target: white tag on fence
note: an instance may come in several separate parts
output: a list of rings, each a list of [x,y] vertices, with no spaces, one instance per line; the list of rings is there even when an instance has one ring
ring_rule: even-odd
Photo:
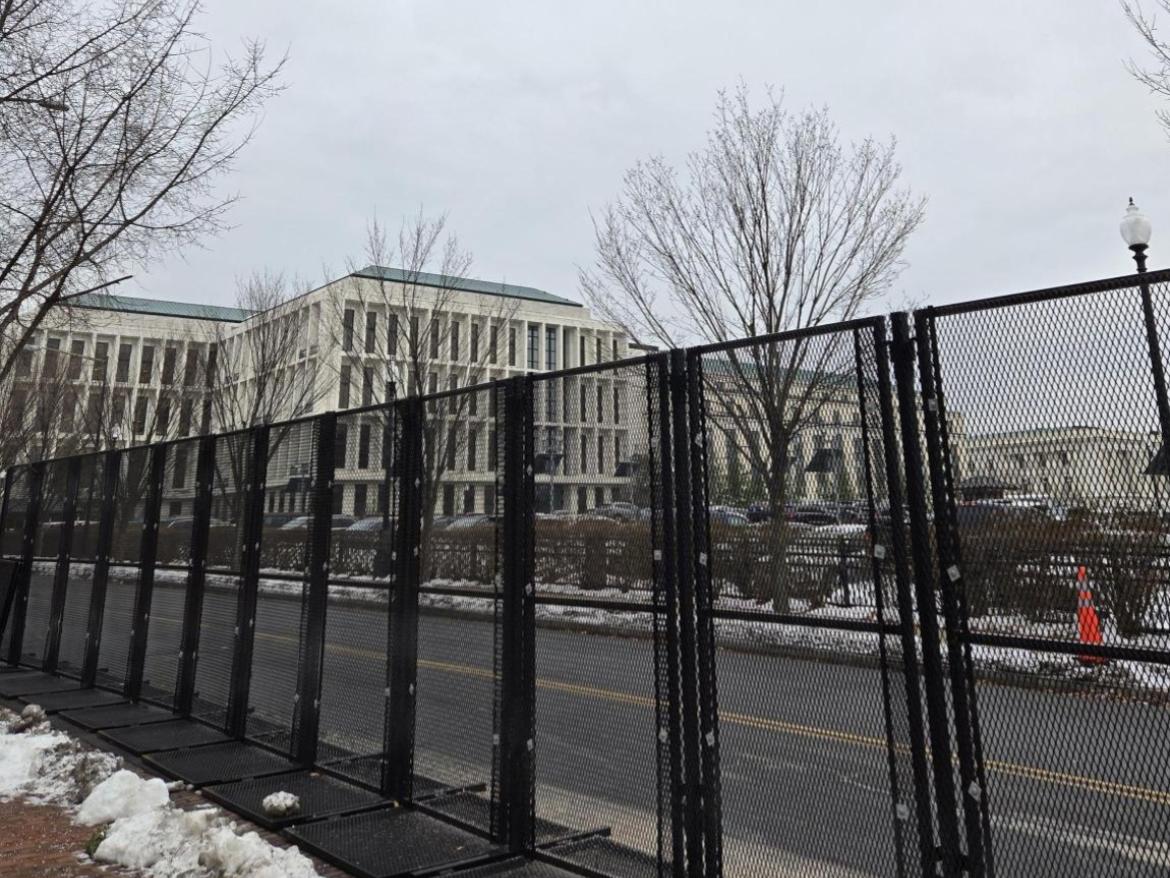
[[[958,581],[960,578],[960,573],[959,569],[956,565],[952,565],[947,568],[947,575],[952,582]]]
[[[886,558],[886,551],[884,545],[880,544],[875,544],[873,548],[873,556],[880,560]]]

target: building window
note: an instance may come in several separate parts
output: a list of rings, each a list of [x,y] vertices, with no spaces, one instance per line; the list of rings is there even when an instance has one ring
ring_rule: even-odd
[[[164,350],[164,356],[162,376],[162,383],[165,385],[170,385],[174,383],[177,357],[177,349],[173,347],[166,347]]]
[[[552,422],[557,419],[558,406],[556,381],[545,381],[546,403],[546,421]]]
[[[91,376],[92,381],[103,382],[107,379],[108,359],[108,343],[103,341],[99,341],[95,343],[95,350]]]
[[[454,486],[449,484],[444,486],[443,491],[442,510],[442,514],[446,516],[453,516],[455,512]]]
[[[604,475],[606,471],[605,462],[605,436],[599,436],[597,440],[597,470],[599,475]]]
[[[67,370],[67,378],[71,380],[78,380],[81,376],[81,371],[84,354],[84,341],[80,340],[75,340],[71,342],[71,352]]]
[[[526,352],[527,366],[529,370],[535,370],[539,367],[538,350],[538,327],[530,324],[527,328],[527,347]]]
[[[387,511],[389,502],[389,482],[382,481],[378,483],[376,512],[382,514]]]
[[[488,358],[490,363],[494,365],[497,361],[498,339],[498,325],[492,325],[489,330],[489,347]]]
[[[183,506],[182,501],[170,501],[168,508],[168,515],[173,518],[181,516]]]
[[[365,331],[365,353],[376,353],[377,312],[369,311],[366,316]]]
[[[612,358],[614,361],[618,360],[618,341],[615,337],[612,341]]]
[[[198,372],[198,350],[192,347],[188,347],[185,356],[185,363],[183,383],[187,388],[195,385]],[[98,343],[100,348],[102,343]]]
[[[33,358],[33,353],[30,349],[26,348],[20,351],[17,361],[16,368],[16,377],[28,377],[32,374]]]
[[[129,381],[129,373],[132,354],[132,345],[127,343],[121,343],[119,349],[118,360],[116,370],[116,381],[125,383]]]
[[[491,472],[495,472],[498,451],[496,431],[493,429],[489,431],[488,438],[487,470]]]
[[[488,485],[484,487],[484,512],[489,515],[496,515],[496,494],[494,485]]]
[[[479,356],[479,350],[480,328],[477,323],[472,323],[470,330],[470,361],[474,363],[478,362]]]
[[[362,423],[359,429],[359,442],[357,468],[362,470],[369,469],[371,435],[371,426],[367,423]]]
[[[409,340],[410,346],[409,357],[416,357],[421,352],[419,318],[417,315],[412,315],[410,319],[410,338]]]
[[[430,325],[429,341],[430,357],[433,361],[439,359],[439,349],[440,335],[439,322],[438,318],[432,318]]]
[[[613,439],[613,448],[615,469],[621,462],[621,435],[615,435]]]
[[[188,460],[188,445],[181,444],[176,447],[174,459],[174,466],[172,487],[176,489],[185,489]]]
[[[344,309],[343,320],[343,332],[342,349],[347,352],[353,350],[354,338],[354,334],[355,314],[354,309]]]
[[[367,510],[367,485],[363,484],[358,484],[354,486],[353,499],[353,516],[356,518],[362,518],[366,516]]]
[[[577,489],[577,504],[578,508],[577,511],[582,512],[586,511],[588,506],[587,499],[587,489],[582,487]]]
[[[203,403],[201,417],[201,433],[206,434],[210,432],[212,419],[212,403],[210,399],[206,399]]]
[[[618,425],[621,421],[621,417],[620,392],[619,388],[615,386],[612,393],[613,401],[613,423]]]
[[[180,412],[178,436],[183,437],[190,435],[193,411],[193,400],[188,397],[181,400],[180,405]]]
[[[157,404],[155,428],[156,435],[165,436],[169,426],[170,406],[170,401],[169,397],[165,395],[161,395]]]
[[[476,417],[478,414],[478,409],[479,405],[478,401],[481,394],[480,390],[470,394],[468,398],[468,413],[470,417]]]
[[[471,485],[464,489],[463,502],[463,513],[466,514],[474,513],[475,489]]]
[[[344,486],[340,484],[334,484],[332,494],[332,514],[337,515],[342,514],[344,506]]]
[[[48,376],[56,376],[58,365],[59,352],[61,343],[61,339],[51,338],[46,341],[47,348],[45,355],[43,373]]]
[[[603,389],[599,383],[596,388],[596,408],[598,420],[599,423],[604,423]]]
[[[217,368],[218,348],[213,346],[208,349],[205,379],[205,386],[209,388],[213,387],[215,383]]]
[[[388,317],[387,341],[388,345],[387,351],[389,356],[393,357],[397,355],[398,318],[397,314],[391,313]]]
[[[449,359],[457,362],[460,358],[460,324],[453,320],[450,324],[450,350]]]
[[[433,413],[437,411],[437,402],[433,397],[438,391],[438,375],[435,371],[428,374],[428,392],[432,398],[428,400],[428,410]]]
[[[513,368],[516,364],[516,332],[515,328],[509,328],[508,335],[508,365]]]
[[[583,334],[579,336],[579,347],[578,366],[585,366],[586,346],[586,342]]]
[[[468,435],[467,462],[467,470],[470,472],[475,471],[477,466],[477,444],[478,432],[472,428]]]
[[[139,395],[135,401],[132,429],[133,433],[137,435],[143,434],[146,430],[147,408],[147,398],[143,395]]]
[[[362,405],[367,407],[373,403],[374,373],[373,367],[366,366],[363,370]]]
[[[556,327],[546,327],[545,340],[545,368],[549,371],[555,371],[557,367],[557,345],[558,333]]]
[[[580,473],[583,475],[588,474],[589,470],[588,465],[588,437],[582,433],[580,440]]]
[[[347,468],[348,434],[348,425],[339,423],[335,429],[335,468],[341,470]]]
[[[595,363],[600,363],[602,359],[602,341],[600,337],[595,338]]]
[[[455,425],[448,426],[446,448],[445,447],[446,469],[450,471],[455,469],[457,464],[457,431]]]
[[[343,410],[349,408],[350,403],[351,369],[350,365],[343,365],[340,370],[338,406]]]

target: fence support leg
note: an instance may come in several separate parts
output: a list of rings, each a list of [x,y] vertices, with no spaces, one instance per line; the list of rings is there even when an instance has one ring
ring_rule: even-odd
[[[124,695],[137,701],[141,695],[154,589],[155,571],[167,450],[167,445],[157,445],[151,449],[148,461],[147,488],[144,502],[142,531],[139,549],[139,574],[135,594]]]
[[[45,465],[42,461],[29,465],[28,500],[21,547],[21,558],[12,587],[15,595],[12,605],[12,635],[9,645],[8,663],[19,664],[23,655],[23,644],[36,543],[39,521]]]
[[[103,626],[114,525],[115,504],[121,465],[121,453],[115,449],[102,454],[102,491],[100,505],[98,534],[94,554],[95,559],[89,618],[87,628],[86,650],[82,670],[82,687],[95,686],[98,667]]]
[[[70,569],[72,536],[76,514],[76,503],[80,482],[82,457],[75,457],[68,460],[62,522],[60,531],[55,575],[51,601],[50,618],[42,669],[49,673],[56,673],[59,656]]]
[[[1168,399],[1164,365],[1161,354],[1159,338],[1149,285],[1143,274],[1140,285],[1144,322],[1153,381],[1162,442],[1162,453],[1164,461],[1170,462],[1170,403]]]
[[[215,465],[216,437],[208,434],[200,439],[197,455],[192,530],[189,552],[190,565],[185,595],[178,675],[176,686],[175,710],[183,716],[189,716],[193,707],[206,571]]]
[[[899,407],[913,561],[915,593],[921,639],[923,675],[934,779],[935,799],[943,874],[950,876],[963,874],[963,860],[959,839],[956,794],[951,762],[951,743],[948,723],[946,681],[940,650],[940,633],[936,611],[934,571],[919,435],[919,408],[917,404],[914,348],[907,315],[898,312],[892,316],[893,332],[892,354]]]
[[[422,456],[423,413],[418,398],[409,398],[390,409],[391,416],[401,421],[384,432],[392,443],[397,438],[397,453],[392,456],[397,468],[398,509],[394,547],[391,560],[392,577],[388,637],[388,697],[384,725],[387,738],[383,791],[397,801],[408,802],[413,799],[413,772],[418,640],[418,598],[421,570],[422,479],[424,470]]]
[[[531,380],[523,376],[509,381],[505,402],[505,503],[503,527],[501,682],[500,752],[499,756],[503,841],[514,854],[531,851],[534,845],[535,650],[535,601],[533,581],[533,547],[534,505],[532,395]]]
[[[328,601],[328,584],[332,526],[332,494],[335,468],[336,413],[326,413],[315,420],[315,468],[312,486],[312,515],[307,568],[307,593],[305,597],[305,623],[302,630],[301,663],[298,674],[297,701],[293,717],[292,738],[292,755],[299,764],[307,767],[316,763]]]
[[[266,481],[269,426],[261,425],[253,429],[251,451],[246,472],[242,528],[241,585],[237,607],[235,646],[233,656],[225,730],[231,737],[242,738],[246,731],[255,634],[255,625],[258,597],[261,545]]]

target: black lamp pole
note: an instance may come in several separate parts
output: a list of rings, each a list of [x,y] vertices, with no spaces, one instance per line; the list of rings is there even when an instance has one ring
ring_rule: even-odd
[[[1146,273],[1146,251],[1148,248],[1148,244],[1134,244],[1129,247],[1133,254],[1133,258],[1137,266],[1137,273],[1142,274]]]

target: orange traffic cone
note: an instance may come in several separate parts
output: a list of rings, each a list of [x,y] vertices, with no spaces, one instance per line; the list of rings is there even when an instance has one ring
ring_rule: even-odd
[[[1077,572],[1078,588],[1078,622],[1080,641],[1086,644],[1100,645],[1102,641],[1098,616],[1093,603],[1092,593],[1087,584],[1087,572],[1085,566],[1080,565]],[[1103,664],[1108,660],[1102,656],[1088,655],[1081,655],[1078,660],[1083,664]]]

